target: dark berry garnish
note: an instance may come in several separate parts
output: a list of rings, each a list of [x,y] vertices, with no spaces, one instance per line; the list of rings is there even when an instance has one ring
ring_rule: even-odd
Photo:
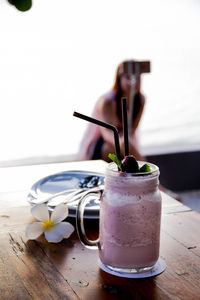
[[[130,156],[125,156],[125,157],[122,162],[122,171],[124,172],[131,173],[135,173],[139,171],[139,166],[134,156],[132,155],[128,155]]]

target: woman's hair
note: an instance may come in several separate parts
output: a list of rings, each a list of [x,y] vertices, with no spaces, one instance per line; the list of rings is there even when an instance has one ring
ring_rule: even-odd
[[[135,60],[127,60],[129,61],[124,61],[119,64],[116,70],[113,87],[112,88],[113,91],[115,91],[116,95],[115,97],[117,106],[117,114],[120,119],[121,119],[121,97],[122,93],[120,83],[120,79],[121,77],[124,73],[124,63],[131,62],[135,63]],[[134,116],[136,116],[139,110],[140,104],[140,90],[139,93],[135,95],[134,99],[136,100],[136,109],[134,113]]]
[[[123,63],[122,63],[120,64],[119,64],[116,70],[114,82],[113,87],[112,89],[116,91],[118,95],[119,92],[120,94],[121,89],[120,84],[120,78],[122,73],[121,72],[122,67]]]
[[[126,60],[128,61],[124,61],[119,64],[116,71],[113,87],[112,89],[116,91],[117,93],[121,91],[120,83],[120,79],[123,74],[125,74],[124,69],[125,64],[129,63],[133,63],[133,64],[137,61],[135,60]]]

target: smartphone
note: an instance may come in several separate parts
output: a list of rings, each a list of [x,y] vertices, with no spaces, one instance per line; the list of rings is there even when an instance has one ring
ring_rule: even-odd
[[[123,64],[123,71],[125,74],[134,75],[140,75],[142,73],[150,73],[150,61],[125,61]]]

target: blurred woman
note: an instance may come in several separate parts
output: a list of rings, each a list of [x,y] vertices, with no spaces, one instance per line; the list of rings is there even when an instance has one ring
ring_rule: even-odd
[[[108,93],[100,97],[95,106],[92,115],[95,118],[114,125],[117,129],[119,134],[121,154],[124,155],[124,141],[123,132],[121,99],[126,96],[127,100],[127,109],[130,126],[129,127],[129,150],[130,154],[134,155],[137,160],[145,160],[139,152],[138,137],[138,129],[145,103],[145,97],[140,91],[140,73],[136,76],[130,75],[124,71],[124,62],[119,65],[117,69],[113,87]],[[115,153],[115,143],[113,133],[111,130],[89,123],[81,144],[78,159],[82,160],[101,159],[109,162],[108,153]],[[132,63],[136,61],[128,61]]]

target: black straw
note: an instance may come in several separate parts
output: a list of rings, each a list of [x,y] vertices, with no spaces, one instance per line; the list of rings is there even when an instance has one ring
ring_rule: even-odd
[[[119,139],[119,135],[116,127],[110,124],[93,118],[82,114],[77,112],[74,112],[73,115],[74,116],[82,119],[95,124],[100,126],[104,127],[113,131],[114,135],[115,144],[116,154],[119,160],[121,160],[120,148]]]
[[[128,156],[129,155],[129,151],[128,134],[128,130],[127,113],[127,100],[126,98],[122,98],[122,110],[123,126],[124,142],[124,148],[125,156]]]

